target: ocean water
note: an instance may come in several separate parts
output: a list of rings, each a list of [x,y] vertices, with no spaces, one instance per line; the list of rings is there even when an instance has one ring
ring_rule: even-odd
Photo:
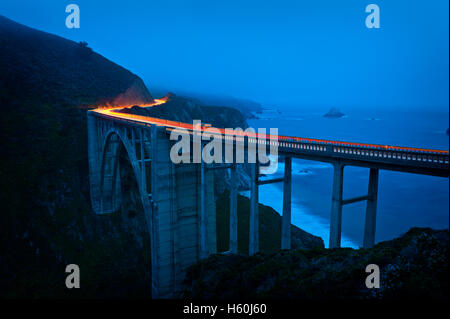
[[[449,150],[449,138],[446,131],[449,126],[448,112],[406,111],[378,110],[369,112],[356,110],[344,111],[348,115],[339,119],[329,119],[322,116],[326,111],[291,109],[278,111],[268,107],[258,118],[247,121],[252,128],[278,128],[279,134],[305,137],[408,146],[416,146]],[[392,239],[406,232],[412,227],[430,227],[436,229],[449,228],[449,180],[444,178],[380,170],[376,232],[376,242]],[[305,160],[293,159],[292,222],[297,226],[315,235],[320,236],[328,248],[333,169],[330,164]],[[343,206],[342,247],[362,247],[366,201]],[[369,168],[345,167],[343,198],[347,198],[367,194]],[[260,202],[273,208],[279,212],[282,212],[282,183],[260,186]],[[284,170],[284,163],[280,162],[277,172],[269,177],[281,177]]]

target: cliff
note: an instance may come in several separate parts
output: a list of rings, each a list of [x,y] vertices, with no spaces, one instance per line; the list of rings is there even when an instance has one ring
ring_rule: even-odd
[[[235,128],[239,127],[244,129],[248,127],[244,115],[238,110],[230,107],[207,105],[202,105],[192,100],[170,93],[164,98],[168,101],[161,105],[150,107],[141,107],[135,106],[131,108],[124,109],[117,111],[119,112],[136,114],[153,117],[162,118],[169,120],[178,121],[192,124],[193,120],[201,120],[203,124],[210,124],[216,127],[223,128]]]
[[[151,103],[153,99],[140,78],[129,71],[96,53],[83,42],[79,43],[51,34],[33,29],[14,22],[0,15],[0,85],[2,97],[37,100],[43,103],[56,104],[69,104],[73,106],[88,106],[106,104],[132,104]]]
[[[2,155],[0,159],[0,199],[2,211],[0,215],[0,296],[5,297],[87,297],[147,295],[149,290],[148,236],[145,232],[145,221],[139,210],[140,199],[133,190],[136,185],[132,180],[124,184],[129,190],[124,209],[118,214],[106,216],[95,215],[91,210],[89,196],[86,115],[86,106],[125,103],[136,104],[153,102],[152,97],[139,77],[96,53],[85,45],[27,27],[0,16],[0,102],[2,114],[0,118],[0,138],[2,142]],[[75,262],[82,268],[83,292],[69,291],[64,285],[66,265]],[[124,161],[124,182],[126,178],[129,164]]]
[[[398,299],[412,298],[422,300],[427,298],[447,300],[449,295],[448,284],[449,230],[438,230],[413,228],[404,235],[394,240],[382,242],[370,249],[360,249],[356,250],[348,248],[281,251],[273,254],[259,254],[250,257],[242,255],[213,255],[190,268],[186,276],[182,297],[198,299],[228,299],[243,300],[255,298],[296,299]],[[380,289],[368,289],[365,284],[367,274],[364,269],[371,263],[380,266]]]

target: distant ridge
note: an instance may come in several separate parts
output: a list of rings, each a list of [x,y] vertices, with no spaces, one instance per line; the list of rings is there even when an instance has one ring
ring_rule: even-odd
[[[253,116],[253,113],[262,113],[262,106],[257,102],[247,99],[221,95],[222,94],[203,93],[184,91],[176,91],[177,95],[185,98],[195,102],[200,105],[209,106],[216,106],[231,107],[237,109],[248,118]],[[160,91],[160,94],[164,94],[169,90],[160,88],[158,89],[154,89],[153,92]]]

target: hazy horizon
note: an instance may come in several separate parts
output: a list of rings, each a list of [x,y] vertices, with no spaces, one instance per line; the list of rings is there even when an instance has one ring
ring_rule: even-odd
[[[69,4],[47,0],[37,2],[28,0],[16,1],[5,0],[0,6],[0,14],[20,23],[76,41],[86,41],[92,49],[141,77],[151,90],[164,89],[175,92],[190,92],[247,99],[266,105],[275,105],[279,107],[315,107],[322,109],[333,107],[353,109],[378,108],[430,110],[448,112],[449,95],[448,1],[435,1],[425,4],[419,1],[395,1],[377,0],[381,13],[381,29],[366,29],[365,22],[367,1],[355,0],[339,3],[329,0],[301,3],[297,1],[247,1],[243,3],[237,1],[217,2],[195,0],[188,3],[180,0],[143,2],[128,0],[126,6],[108,1],[75,1],[81,12],[80,29],[68,29],[65,25],[65,6]]]
[[[329,111],[332,108],[336,108],[342,111],[361,111],[366,113],[379,110],[381,112],[387,112],[391,111],[396,112],[425,112],[449,114],[450,110],[447,106],[447,108],[436,106],[432,106],[428,108],[430,105],[411,107],[407,105],[400,106],[396,105],[382,105],[370,106],[370,108],[361,108],[357,105],[343,105],[323,104],[320,105],[296,103],[294,102],[290,103],[264,102],[244,96],[239,96],[228,94],[213,93],[205,95],[212,98],[217,98],[218,100],[225,99],[247,100],[251,102],[259,103],[263,108],[272,107],[289,110],[292,110],[296,108],[300,110],[323,112]],[[200,96],[205,96],[204,92],[192,90],[187,91],[182,89],[176,89],[165,87],[154,86],[146,82],[145,84],[154,98],[160,98],[170,93],[188,98],[197,98],[201,100]],[[231,105],[222,105],[225,106],[233,106]]]

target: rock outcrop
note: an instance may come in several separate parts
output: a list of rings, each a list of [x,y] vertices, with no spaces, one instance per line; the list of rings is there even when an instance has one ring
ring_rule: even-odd
[[[255,298],[296,299],[382,299],[428,298],[447,300],[449,295],[448,284],[449,230],[438,230],[413,228],[404,235],[394,240],[382,242],[370,249],[360,249],[356,250],[348,248],[334,249],[292,250],[279,252],[272,254],[259,254],[250,257],[242,255],[214,255],[189,268],[184,285],[183,297],[201,299],[230,299],[243,300]],[[365,270],[368,264],[377,264],[380,269],[380,288],[370,289],[364,284],[368,275]]]
[[[340,109],[335,108],[331,108],[327,113],[323,115],[324,117],[331,118],[340,118],[346,115],[339,110]]]
[[[233,129],[239,127],[244,129],[248,127],[245,118],[242,113],[238,110],[230,107],[203,105],[184,97],[180,97],[173,93],[169,93],[162,99],[166,101],[164,104],[151,107],[143,107],[135,106],[116,111],[119,112],[137,114],[145,116],[155,117],[175,121],[183,122],[192,124],[194,120],[201,120],[203,124],[210,124],[215,127],[224,128],[231,128]]]

